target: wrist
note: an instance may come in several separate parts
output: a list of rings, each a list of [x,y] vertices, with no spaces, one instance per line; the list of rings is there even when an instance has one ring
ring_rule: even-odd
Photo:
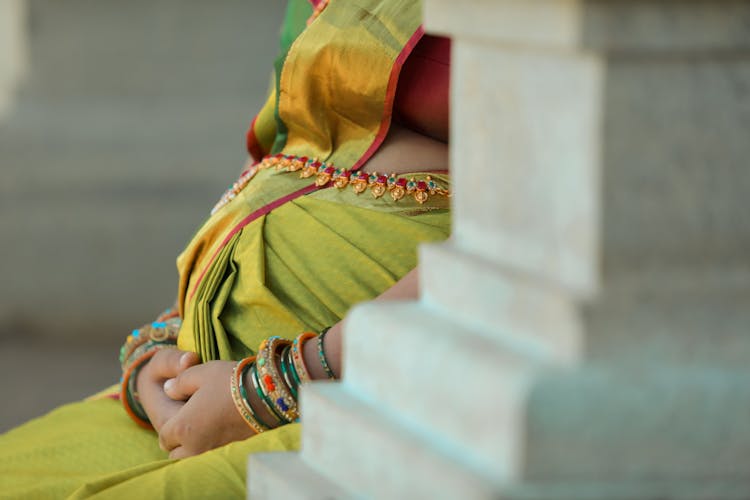
[[[340,322],[332,326],[323,339],[322,346],[317,342],[307,342],[303,344],[302,350],[302,354],[310,376],[314,380],[325,380],[330,378],[321,361],[321,346],[322,348],[322,353],[329,367],[336,379],[340,379],[342,371],[341,356],[341,335],[342,323]]]

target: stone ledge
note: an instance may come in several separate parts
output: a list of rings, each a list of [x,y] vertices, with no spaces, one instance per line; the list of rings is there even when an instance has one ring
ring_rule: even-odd
[[[248,500],[278,499],[291,500],[340,500],[357,498],[357,495],[345,491],[320,474],[303,461],[299,454],[295,452],[280,452],[278,453],[261,453],[251,455],[248,464]]]
[[[572,51],[582,49],[623,53],[634,53],[649,56],[660,53],[687,52],[733,52],[750,49],[750,32],[746,27],[750,19],[750,4],[739,0],[708,1],[704,0],[622,0],[612,1],[590,0],[475,0],[468,2],[455,2],[451,0],[425,0],[425,25],[428,31],[448,34],[466,40],[479,40],[517,49],[522,48]],[[529,30],[528,25],[538,29]]]
[[[326,472],[331,479],[345,489],[358,492],[370,498],[428,498],[432,499],[493,498],[498,490],[496,482],[479,472],[475,466],[466,462],[466,454],[448,444],[438,436],[427,436],[423,430],[405,426],[377,407],[372,406],[354,396],[342,384],[316,383],[306,387],[302,394],[303,418],[304,429],[301,455],[305,461]]]
[[[512,336],[515,340],[543,353],[551,359],[564,363],[571,362],[578,358],[582,325],[574,293],[540,278],[525,273],[521,270],[490,261],[459,248],[453,241],[436,244],[420,246],[419,260],[423,269],[440,269],[439,273],[424,272],[420,274],[420,287],[425,304],[431,308],[440,311],[450,310],[454,322],[461,322],[475,328],[478,334],[484,334],[493,337]]]

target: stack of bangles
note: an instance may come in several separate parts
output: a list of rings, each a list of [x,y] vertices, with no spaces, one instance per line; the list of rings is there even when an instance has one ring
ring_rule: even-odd
[[[120,352],[120,362],[123,372],[121,387],[120,398],[127,413],[138,425],[147,429],[153,428],[139,400],[136,388],[137,375],[139,371],[152,356],[161,349],[175,347],[181,322],[177,314],[167,311],[158,318],[155,322],[135,330],[128,336]]]
[[[321,364],[329,379],[335,379],[334,375],[328,364],[323,348],[323,341],[329,328],[325,328],[319,335],[312,332],[304,332],[292,341],[275,336],[264,340],[259,347],[257,355],[243,359],[235,366],[231,381],[231,392],[235,406],[247,425],[257,433],[299,420],[298,399],[299,387],[312,379],[303,358],[303,345],[310,340],[317,337],[318,354]],[[274,421],[270,422],[264,421],[253,407],[249,395],[255,392],[261,404]]]

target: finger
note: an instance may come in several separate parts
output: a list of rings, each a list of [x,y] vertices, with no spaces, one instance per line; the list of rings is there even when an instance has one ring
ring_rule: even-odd
[[[157,432],[159,432],[165,423],[173,417],[181,410],[185,403],[181,401],[174,401],[166,399],[158,402],[155,406],[149,406],[146,410],[152,425]]]
[[[197,353],[189,351],[182,351],[183,353],[179,361],[179,366],[182,371],[193,366],[200,364],[200,359]]]
[[[190,452],[188,449],[183,446],[178,447],[173,449],[169,454],[169,459],[180,459],[187,458],[196,454]]]
[[[173,378],[184,369],[181,366],[181,361],[183,357],[188,352],[179,350],[175,348],[165,348],[158,351],[149,362],[149,369],[155,377],[163,379]]]
[[[185,401],[197,391],[202,384],[204,380],[203,376],[206,369],[206,365],[201,365],[189,368],[177,375],[177,376],[166,381],[163,386],[164,391],[172,400]]]
[[[166,421],[159,432],[159,445],[162,450],[169,452],[184,445],[185,438],[190,435],[192,425],[178,414],[173,418]]]

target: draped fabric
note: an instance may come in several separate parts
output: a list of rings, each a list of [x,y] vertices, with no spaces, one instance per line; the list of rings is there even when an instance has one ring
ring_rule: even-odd
[[[339,321],[353,304],[378,296],[415,266],[417,244],[445,239],[449,232],[449,203],[446,197],[434,196],[421,205],[409,196],[399,200],[317,185],[293,172],[260,169],[237,196],[210,216],[178,259],[179,279],[178,304],[183,321],[178,347],[199,353],[203,361],[240,359],[255,351],[262,339],[274,335],[290,338],[304,330],[318,329]],[[311,6],[299,0],[289,1],[272,96],[254,121],[247,142],[254,154],[277,153],[313,157],[347,168],[358,169],[380,145],[390,124],[392,105],[399,68],[421,34],[419,2],[404,0],[335,0],[306,28]],[[170,460],[158,447],[156,433],[136,427],[115,399],[101,395],[59,409],[0,436],[0,498],[127,498],[141,496],[187,498],[244,498],[247,454],[256,452],[297,449],[301,424],[292,424],[180,461]],[[448,176],[431,175],[442,187],[448,187]],[[426,174],[417,172],[403,176],[424,179]]]

